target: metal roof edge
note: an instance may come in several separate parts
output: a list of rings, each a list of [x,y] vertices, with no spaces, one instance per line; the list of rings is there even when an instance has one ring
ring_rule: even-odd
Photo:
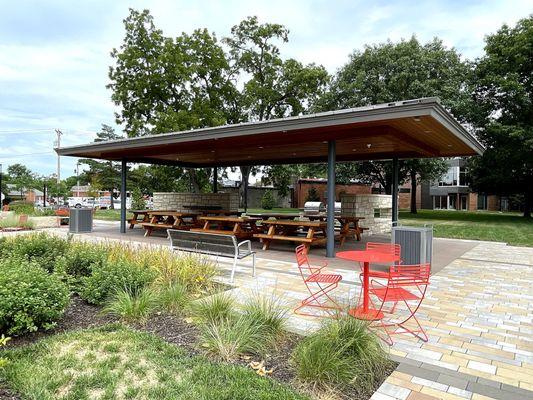
[[[263,133],[273,130],[293,130],[302,128],[306,125],[335,121],[339,125],[357,121],[349,121],[357,118],[361,122],[370,121],[386,113],[395,113],[410,112],[420,116],[424,109],[429,116],[432,107],[442,107],[438,98],[434,97],[401,101],[348,109],[269,120],[218,126],[155,135],[151,135],[100,142],[91,143],[54,149],[59,155],[68,155],[78,151],[97,150],[104,151],[126,146],[130,148],[146,145],[162,145],[172,142],[188,141],[192,138],[197,139],[214,139],[232,136]],[[449,114],[444,109],[444,113]]]

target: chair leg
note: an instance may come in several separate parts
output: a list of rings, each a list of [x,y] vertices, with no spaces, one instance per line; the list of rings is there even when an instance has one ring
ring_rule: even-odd
[[[235,255],[232,267],[232,269],[230,281],[232,284],[234,281],[234,276],[237,262],[237,258]]]
[[[330,310],[340,310],[341,308],[327,293],[334,289],[338,287],[338,283],[332,284],[323,288],[319,285],[320,291],[316,292],[312,292],[308,286],[309,292],[312,294],[305,299],[301,301],[299,306],[294,309],[295,314],[311,316],[316,316],[316,314],[306,313],[299,311],[306,307],[320,308],[324,310],[330,315]],[[329,306],[325,305],[328,300],[334,304],[333,306]],[[324,302],[320,302],[320,300],[324,296],[328,299]]]

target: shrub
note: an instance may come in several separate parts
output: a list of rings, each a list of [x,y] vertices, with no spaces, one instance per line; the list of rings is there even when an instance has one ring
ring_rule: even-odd
[[[319,201],[320,201],[320,197],[318,192],[316,188],[312,186],[308,191],[306,199],[306,202]]]
[[[144,198],[140,189],[136,187],[136,188],[133,189],[132,194],[132,200],[131,209],[134,210],[141,210],[146,208],[146,202]]]
[[[11,211],[15,211],[16,214],[24,214],[29,215],[33,214],[34,210],[34,204],[30,202],[20,201],[14,201],[10,203],[9,204],[9,208]]]
[[[359,390],[368,391],[381,381],[391,365],[381,345],[378,337],[369,330],[366,323],[350,317],[343,317],[337,320],[330,321],[318,331],[300,342],[293,352],[291,361],[295,366],[297,375],[301,380],[324,389],[340,388],[349,385]]]
[[[209,324],[219,322],[219,321],[231,319],[235,314],[235,301],[232,296],[224,292],[223,292],[199,300],[191,304],[191,310],[195,318],[197,318],[202,324]]]
[[[201,346],[209,352],[219,358],[225,361],[230,361],[236,358],[240,354],[247,353],[264,354],[267,347],[267,342],[263,334],[262,325],[251,321],[243,316],[235,317],[225,318],[214,320],[200,326],[200,338]]]
[[[0,229],[11,228],[20,228],[33,229],[34,225],[33,221],[28,220],[24,222],[20,223],[20,217],[18,216],[8,216],[7,218],[1,219],[0,220]]]
[[[261,205],[263,209],[270,210],[275,206],[275,200],[271,190],[266,190],[261,200]]]
[[[158,302],[161,307],[174,314],[179,314],[189,305],[190,301],[190,296],[185,286],[178,283],[173,283],[158,288]]]
[[[6,337],[3,333],[0,337],[0,347],[5,346],[10,339],[10,337]],[[7,365],[7,361],[8,362],[6,358],[0,357],[0,369]]]
[[[157,303],[157,298],[155,293],[150,288],[144,287],[137,290],[124,289],[118,290],[104,308],[104,311],[108,313],[119,317],[126,322],[145,321],[154,310]]]
[[[35,331],[40,328],[48,329],[53,326],[55,321],[62,315],[69,301],[69,292],[67,287],[57,276],[49,274],[35,263],[17,258],[5,258],[0,261],[0,331],[15,335],[30,331]]]
[[[265,334],[273,339],[277,338],[285,332],[287,324],[287,320],[286,316],[288,309],[283,306],[278,298],[273,295],[267,295],[260,293],[255,293],[247,299],[242,308],[243,312],[243,316],[253,323],[260,325],[262,330]]]
[[[101,304],[122,289],[133,291],[138,291],[152,283],[155,277],[155,271],[148,267],[136,263],[123,260],[108,260],[101,265],[93,264],[91,276],[82,277],[82,287],[79,295],[90,303]]]
[[[106,261],[108,252],[105,246],[79,242],[71,242],[66,253],[57,259],[54,267],[54,271],[59,274],[64,276],[69,285],[77,292],[81,289],[81,278],[88,276],[92,273],[93,268],[101,267]]]
[[[157,282],[162,285],[178,283],[186,287],[191,293],[205,291],[213,287],[214,283],[214,278],[217,272],[215,264],[207,257],[193,253],[176,253],[166,250],[152,250],[153,256],[153,261],[150,265],[157,270],[158,275]]]
[[[61,238],[43,233],[37,233],[29,235],[20,235],[3,242],[1,251],[3,256],[9,256],[16,257],[36,262],[40,266],[50,272],[52,272],[58,257],[62,256],[67,251],[68,241]]]

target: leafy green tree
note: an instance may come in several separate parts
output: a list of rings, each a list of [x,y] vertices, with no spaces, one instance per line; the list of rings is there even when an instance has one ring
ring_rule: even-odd
[[[113,194],[115,189],[119,189],[121,184],[120,173],[121,166],[117,162],[109,161],[98,161],[90,159],[83,160],[80,160],[80,163],[85,164],[90,168],[85,173],[90,181],[97,181],[101,188],[110,191],[110,208],[114,210],[114,198]],[[116,140],[122,138],[122,136],[118,135],[113,128],[103,123],[101,131],[97,133],[96,142],[111,140]]]
[[[346,65],[340,69],[333,82],[329,91],[320,99],[315,108],[322,111],[384,103],[424,97],[436,96],[440,98],[444,106],[463,122],[466,118],[471,101],[466,85],[469,78],[469,65],[461,61],[460,56],[454,48],[448,49],[438,38],[423,44],[413,37],[408,40],[402,40],[396,43],[390,42],[365,47],[364,51],[355,51]],[[379,182],[389,195],[391,191],[392,177],[391,163],[386,161],[367,161],[349,168],[354,176],[370,183]],[[425,175],[435,167],[439,166],[443,162],[423,159],[412,162],[408,165],[401,161],[399,179],[400,183],[404,182],[412,172],[419,176]]]
[[[146,203],[144,199],[143,195],[141,191],[138,187],[135,187],[132,191],[132,201],[131,208],[134,210],[142,210],[146,208]]]
[[[233,67],[241,77],[245,78],[242,92],[237,96],[242,107],[241,114],[234,114],[240,120],[229,120],[229,122],[239,122],[243,120],[260,121],[304,113],[322,94],[329,79],[328,73],[323,67],[313,64],[305,65],[293,59],[282,60],[277,42],[287,43],[289,31],[283,25],[270,23],[260,24],[256,16],[247,18],[232,28],[231,35],[223,40],[229,47],[230,59]],[[259,167],[241,166],[240,171],[242,176],[240,189],[241,197],[244,202],[244,191],[248,184],[250,174],[257,173]]]
[[[25,166],[21,164],[17,163],[16,164],[12,164],[8,167],[7,171],[9,178],[9,182],[13,184],[16,190],[20,191],[20,195],[23,199],[25,189],[27,191],[33,187],[35,183],[35,175]]]
[[[408,172],[409,179],[411,186],[411,191],[410,212],[416,215],[417,211],[416,199],[417,193],[417,185],[424,181],[433,181],[440,178],[448,170],[448,164],[444,159],[438,158],[430,159],[425,160],[421,159],[413,159],[405,161],[405,168]]]
[[[481,191],[503,194],[524,196],[524,217],[530,218],[533,198],[533,16],[520,20],[513,28],[505,25],[495,34],[486,37],[485,56],[478,60],[475,71],[474,84],[479,118],[473,122],[478,126],[478,136],[485,145],[486,150],[483,156],[471,162],[470,169],[474,188]]]

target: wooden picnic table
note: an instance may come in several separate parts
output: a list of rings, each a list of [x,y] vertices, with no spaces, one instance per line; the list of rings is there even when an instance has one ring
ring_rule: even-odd
[[[254,234],[254,238],[259,238],[263,244],[263,250],[267,250],[269,247],[272,241],[286,241],[302,243],[308,248],[312,245],[324,244],[326,241],[326,230],[327,224],[322,221],[265,220],[261,223],[269,227],[267,233],[258,233]],[[305,235],[300,235],[297,233],[304,233]]]
[[[149,210],[147,213],[149,219],[148,222],[141,222],[141,224],[145,230],[145,236],[150,236],[154,229],[159,229],[165,230],[168,229],[179,229],[188,230],[197,225],[197,219],[198,213],[192,212],[166,211],[164,210]]]
[[[299,217],[301,215],[298,213],[248,213],[247,216],[260,218],[264,220],[268,220],[270,218],[275,218],[276,220],[280,219],[291,220]]]
[[[203,228],[192,228],[191,231],[200,232],[234,235],[239,239],[249,239],[253,237],[254,233],[258,232],[257,221],[261,220],[260,218],[248,217],[217,216],[216,216],[202,216],[197,219],[204,222]]]
[[[239,216],[243,213],[239,211],[226,210],[212,209],[213,210],[207,209],[201,209],[197,211],[199,215],[206,216]]]
[[[148,214],[151,210],[146,209],[144,210],[130,210],[130,211],[133,215],[133,217],[128,220],[130,230],[131,229],[133,229],[136,224],[140,224],[144,222],[149,222],[149,218]]]
[[[361,240],[361,235],[367,228],[359,226],[359,221],[365,218],[347,215],[335,215],[335,219],[340,222],[340,230],[339,234],[340,242],[340,246],[341,248],[348,237],[353,237],[359,241]],[[306,217],[311,220],[326,221],[327,219],[326,215],[321,214],[319,215],[307,215]]]

